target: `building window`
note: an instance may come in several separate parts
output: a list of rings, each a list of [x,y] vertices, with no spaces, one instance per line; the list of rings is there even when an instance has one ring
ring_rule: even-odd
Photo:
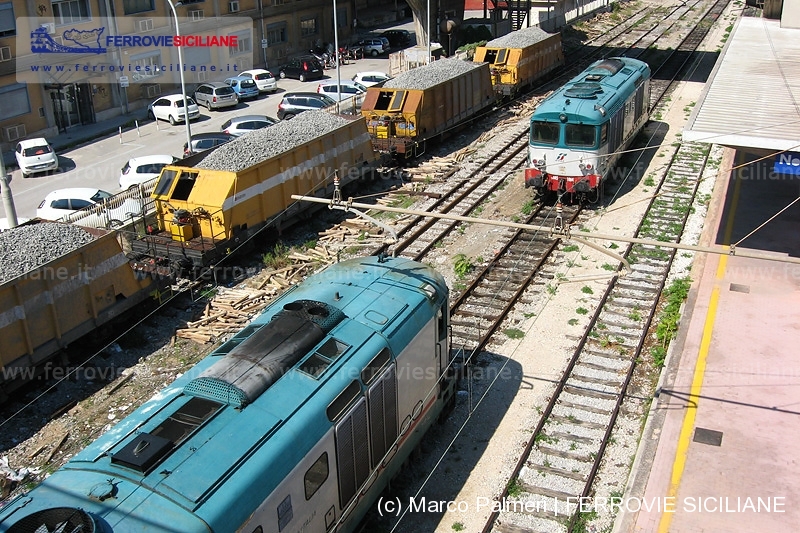
[[[28,95],[26,84],[15,84],[0,88],[0,116],[5,119],[27,114],[31,112],[30,101]]]
[[[16,28],[13,7],[12,3],[8,2],[0,4],[0,37],[12,36],[16,34]]]
[[[90,20],[91,18],[88,2],[88,0],[66,0],[52,3],[53,12],[55,23],[59,25],[73,24]]]
[[[123,0],[124,15],[128,15],[155,10],[154,0]]]
[[[271,45],[288,42],[287,31],[287,26],[285,22],[281,23],[278,23],[267,25],[267,38],[269,45]]]
[[[305,37],[306,36],[313,35],[317,33],[317,17],[310,17],[312,18],[301,19],[300,23],[301,35]]]
[[[347,7],[337,8],[337,13],[336,11],[337,19],[337,27],[340,28],[347,27],[348,24]]]
[[[230,35],[235,35],[237,38],[237,46],[233,46],[229,47],[229,52],[230,56],[238,55],[252,52],[252,40],[251,31],[247,30],[246,31],[238,32]]]
[[[162,64],[160,51],[156,51],[137,55],[131,57],[132,71],[131,75],[134,81],[139,81],[157,77],[161,75],[160,68]]]

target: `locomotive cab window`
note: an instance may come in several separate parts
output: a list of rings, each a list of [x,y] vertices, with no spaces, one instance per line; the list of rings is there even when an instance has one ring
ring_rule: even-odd
[[[401,111],[406,94],[407,91],[401,90],[395,92],[391,102],[388,108],[388,111]]]
[[[567,145],[573,147],[594,147],[596,143],[596,127],[592,125],[572,124],[567,124],[565,130],[565,140]]]
[[[394,91],[380,91],[374,107],[375,110],[386,110],[388,109],[394,95]]]
[[[557,144],[559,140],[560,124],[556,123],[540,121],[534,121],[531,130],[531,141],[546,144]]]
[[[174,190],[170,198],[174,200],[188,200],[190,194],[196,182],[198,174],[197,172],[181,172]]]
[[[500,49],[497,58],[495,62],[496,65],[502,65],[506,64],[507,61],[508,49]]]
[[[157,183],[153,194],[156,196],[166,196],[169,192],[173,185],[174,181],[178,174],[178,171],[169,169],[165,169],[162,173],[160,178]]]

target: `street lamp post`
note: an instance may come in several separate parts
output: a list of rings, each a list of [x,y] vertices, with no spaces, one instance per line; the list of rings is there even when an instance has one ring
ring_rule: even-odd
[[[182,47],[178,45],[178,59],[179,65],[180,81],[184,107],[184,117],[187,141],[187,146],[191,146],[191,130],[188,107],[188,101],[186,93],[185,81],[183,65]],[[175,20],[176,30],[176,36],[180,36],[178,16],[172,0],[166,0],[170,7]],[[181,6],[181,1],[176,4]]]
[[[430,0],[427,0],[426,12],[427,22],[427,26],[426,30],[427,34],[427,57],[426,64],[429,64],[431,59],[431,28],[430,23],[431,19],[430,4]]]
[[[341,107],[341,83],[340,60],[339,53],[338,30],[337,5],[335,0],[333,0],[333,14],[334,36],[334,45],[335,49],[334,54],[334,58],[336,62],[337,86],[337,112],[341,112],[340,105]]]

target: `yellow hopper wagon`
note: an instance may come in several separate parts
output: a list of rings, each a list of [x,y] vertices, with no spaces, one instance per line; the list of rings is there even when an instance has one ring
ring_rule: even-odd
[[[477,63],[489,63],[492,83],[495,93],[500,97],[513,95],[554,69],[564,64],[560,33],[550,34],[536,26],[515,31],[490,41],[476,49],[473,61]]]
[[[132,268],[115,231],[35,219],[10,230],[0,232],[0,343],[0,402],[6,400],[20,386],[34,379],[63,376],[64,368],[56,369],[49,362],[65,348],[97,328],[110,322],[147,299],[158,286],[157,281],[148,276],[142,276]],[[111,380],[115,375],[100,375],[92,370],[93,377]]]
[[[322,111],[307,111],[296,119],[251,132],[207,152],[203,152],[163,168],[152,194],[156,207],[157,227],[148,227],[147,234],[139,236],[131,243],[140,267],[158,270],[169,268],[175,274],[208,266],[245,243],[255,234],[269,225],[278,231],[309,213],[308,204],[297,203],[290,197],[295,194],[329,197],[334,190],[334,177],[338,175],[342,187],[374,171],[377,160],[363,119],[336,115]]]
[[[426,142],[455,128],[473,118],[481,111],[494,103],[488,65],[453,59],[443,59],[410,70],[386,81],[381,87],[369,87],[361,109],[376,150],[394,156],[413,157],[424,151]]]

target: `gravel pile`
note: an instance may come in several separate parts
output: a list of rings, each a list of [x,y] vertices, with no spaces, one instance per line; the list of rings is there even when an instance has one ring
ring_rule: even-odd
[[[385,82],[383,88],[400,89],[409,89],[424,90],[457,77],[482,66],[483,64],[469,62],[457,59],[445,59],[432,62],[428,65],[412,69],[395,77]]]
[[[324,135],[349,123],[348,119],[323,111],[306,111],[296,119],[280,122],[272,126],[253,131],[222,145],[213,151],[194,167],[195,168],[236,172],[249,168],[278,155],[292,150],[302,144]]]
[[[535,26],[515,31],[488,42],[485,46],[491,48],[524,48],[532,45],[551,37],[550,34],[538,27]]]
[[[20,226],[0,233],[0,284],[35,269],[96,239],[97,238],[78,226],[70,224],[61,224],[46,222],[36,224]]]

